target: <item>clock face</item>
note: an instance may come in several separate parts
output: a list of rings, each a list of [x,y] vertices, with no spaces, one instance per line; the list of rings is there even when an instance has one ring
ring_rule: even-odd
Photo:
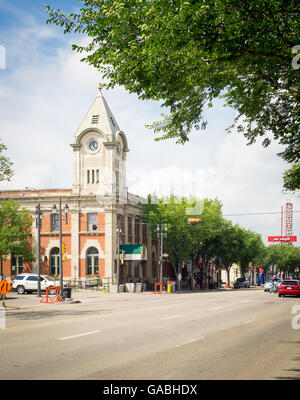
[[[97,150],[98,148],[98,143],[95,139],[91,139],[93,140],[90,140],[89,145],[88,143],[89,150],[93,152]]]

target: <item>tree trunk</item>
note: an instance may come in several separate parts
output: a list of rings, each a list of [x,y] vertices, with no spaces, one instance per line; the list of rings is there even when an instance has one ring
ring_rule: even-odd
[[[229,286],[230,288],[230,267],[226,267],[227,277],[228,288]]]

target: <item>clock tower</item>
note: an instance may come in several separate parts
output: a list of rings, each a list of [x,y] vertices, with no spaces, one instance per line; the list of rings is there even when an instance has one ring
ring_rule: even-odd
[[[102,94],[102,89],[99,85],[99,91],[97,96],[75,134],[72,145],[73,151],[73,194],[83,196],[96,195],[99,204],[105,205],[126,202],[127,198],[126,179],[126,156],[128,151],[128,146],[126,137],[123,131],[121,131],[107,103]]]

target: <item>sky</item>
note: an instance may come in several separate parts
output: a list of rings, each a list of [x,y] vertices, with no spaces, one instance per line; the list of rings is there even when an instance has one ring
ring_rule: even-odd
[[[85,42],[87,37],[64,35],[61,28],[46,24],[47,17],[44,4],[70,12],[78,10],[81,4],[75,0],[0,0],[0,138],[7,147],[6,155],[13,161],[15,173],[11,181],[0,183],[0,190],[15,189],[71,188],[73,180],[73,156],[70,144],[77,129],[97,94],[97,88],[101,78],[95,69],[80,61],[80,56],[72,51],[71,44]],[[161,114],[165,111],[158,102],[139,100],[136,95],[127,93],[121,86],[111,90],[103,90],[103,94],[120,127],[126,133],[130,151],[127,156],[127,185],[130,192],[145,197],[149,192],[159,194],[195,195],[199,198],[217,198],[223,203],[223,215],[234,222],[261,234],[263,241],[267,245],[267,235],[280,235],[280,209],[287,201],[294,204],[293,234],[300,237],[300,193],[286,194],[282,192],[282,173],[289,165],[276,155],[283,148],[275,142],[267,148],[263,148],[260,140],[255,144],[247,147],[245,138],[239,133],[228,134],[225,130],[234,120],[235,114],[233,110],[224,106],[221,101],[216,101],[213,108],[204,112],[209,125],[205,131],[193,132],[188,143],[184,145],[176,144],[174,140],[154,142],[155,134],[144,126],[161,119]],[[5,62],[3,67],[4,49]]]

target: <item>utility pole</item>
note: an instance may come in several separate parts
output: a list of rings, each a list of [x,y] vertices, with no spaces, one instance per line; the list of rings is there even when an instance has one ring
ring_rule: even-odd
[[[163,251],[163,238],[166,237],[167,237],[167,224],[164,224],[162,220],[160,224],[157,224],[157,238],[160,239],[160,262],[159,260],[160,266],[160,276],[159,278],[161,283],[163,281],[162,272]]]
[[[117,227],[117,292],[119,292],[120,270],[120,240],[122,231],[120,226],[120,222],[118,220]]]
[[[41,266],[40,247],[40,234],[42,226],[42,216],[43,214],[40,207],[40,205],[39,203],[36,207],[35,215],[37,232],[37,263],[38,283],[38,297],[41,297]]]
[[[64,301],[63,275],[63,265],[62,244],[62,200],[60,196],[59,201],[59,213],[58,217],[59,223],[59,253],[60,273],[60,282],[61,292],[60,294]],[[69,207],[67,203],[64,208],[66,225],[67,223],[68,225],[68,217]],[[53,205],[52,210],[54,215],[56,215],[57,209],[56,205]]]

